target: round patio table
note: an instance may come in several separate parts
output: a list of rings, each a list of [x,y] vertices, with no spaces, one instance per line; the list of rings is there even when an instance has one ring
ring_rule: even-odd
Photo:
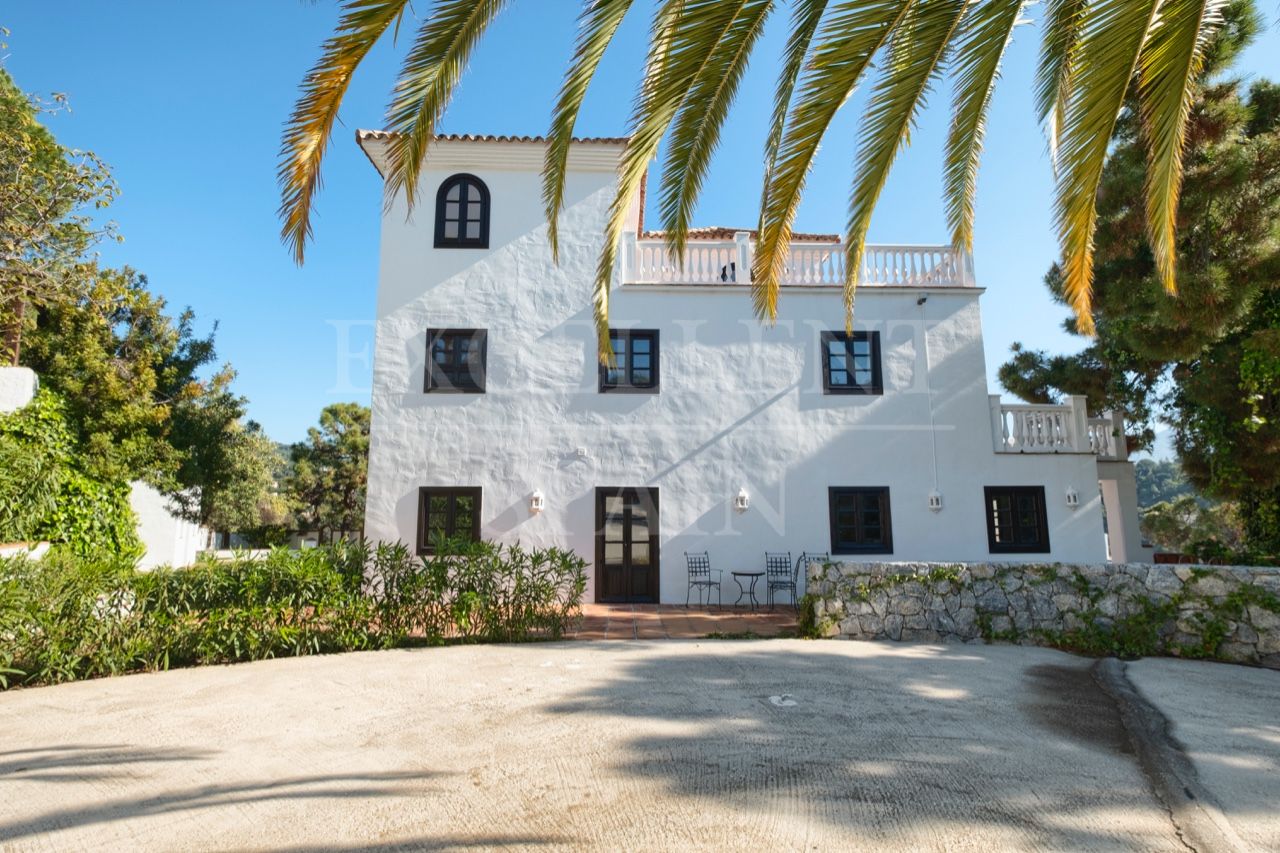
[[[755,588],[758,580],[766,574],[762,571],[732,571],[731,575],[740,590],[740,594],[735,602],[734,606],[739,606],[745,596],[748,600],[751,610],[755,612],[759,603],[755,594]],[[744,579],[749,580],[748,584],[744,586]]]

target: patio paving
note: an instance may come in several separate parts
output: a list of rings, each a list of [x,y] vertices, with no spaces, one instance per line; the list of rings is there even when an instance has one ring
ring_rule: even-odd
[[[779,639],[759,642],[697,640],[466,645],[293,658],[120,677],[0,693],[0,851],[271,851],[275,853],[436,850],[825,851],[976,853],[995,851],[1187,851],[1129,749],[1118,712],[1089,674],[1093,661],[1046,649],[1011,646],[952,646]],[[1197,741],[1192,746],[1220,764],[1218,793],[1248,795],[1227,814],[1242,836],[1274,851],[1280,781],[1272,767],[1256,760],[1258,739]],[[1260,682],[1249,706],[1234,702],[1238,667],[1204,669],[1214,680],[1184,679],[1176,661],[1166,678],[1194,690],[1182,701],[1197,714],[1210,707],[1218,729],[1269,732],[1277,700],[1275,679]]]
[[[797,628],[797,611],[789,606],[780,606],[774,611],[763,609],[755,611],[730,607],[719,609],[656,604],[608,604],[591,603],[583,605],[583,619],[578,631],[569,633],[573,638],[581,640],[666,639],[700,639],[712,634],[739,636],[751,634],[763,637],[794,636]]]

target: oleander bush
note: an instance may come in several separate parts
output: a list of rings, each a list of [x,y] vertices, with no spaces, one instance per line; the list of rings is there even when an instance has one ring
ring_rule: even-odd
[[[523,641],[560,638],[579,616],[586,562],[570,551],[444,540],[432,558],[418,558],[401,545],[338,544],[325,548],[300,551],[275,550],[264,556],[238,555],[228,561],[204,560],[189,568],[140,572],[119,557],[88,558],[63,548],[40,560],[17,558],[0,560],[0,686],[47,684],[137,671],[419,644]]]

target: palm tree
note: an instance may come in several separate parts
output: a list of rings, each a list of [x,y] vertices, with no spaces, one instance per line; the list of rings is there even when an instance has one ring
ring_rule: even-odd
[[[794,218],[815,154],[838,109],[878,64],[861,128],[847,231],[846,322],[851,324],[855,290],[871,214],[894,161],[932,85],[950,74],[955,91],[943,165],[945,206],[954,245],[971,249],[976,181],[987,112],[1003,54],[1030,0],[647,0],[653,7],[650,42],[593,288],[601,357],[608,357],[609,289],[625,215],[662,140],[669,135],[657,196],[666,242],[681,257],[696,199],[752,50],[771,15],[787,7],[789,34],[778,75],[764,151],[764,177],[751,285],[756,314],[765,322],[773,321]],[[1147,157],[1146,214],[1148,235],[1165,289],[1175,292],[1175,224],[1187,120],[1205,50],[1220,26],[1226,0],[1045,0],[1043,38],[1035,90],[1039,119],[1045,124],[1056,178],[1055,209],[1066,291],[1082,331],[1090,334],[1095,199],[1112,133],[1132,85],[1136,95]],[[378,40],[400,25],[409,0],[345,0],[339,24],[306,79],[283,139],[280,169],[282,237],[300,264],[311,232],[310,213],[329,136],[352,74]],[[402,191],[413,206],[419,174],[439,120],[477,42],[511,0],[433,0],[403,63],[388,112],[388,198]],[[543,173],[543,198],[554,252],[569,146],[585,93],[619,25],[637,0],[583,0],[577,45],[552,115]]]

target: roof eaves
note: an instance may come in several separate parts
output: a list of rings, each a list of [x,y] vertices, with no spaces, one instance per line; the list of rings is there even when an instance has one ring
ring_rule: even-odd
[[[432,138],[436,141],[445,141],[519,143],[545,143],[549,140],[544,136],[477,134],[437,134]],[[578,144],[624,145],[630,141],[628,137],[572,137],[571,142]],[[356,131],[357,141],[372,140],[385,140],[395,136],[395,132],[383,130],[373,130],[361,129]]]

